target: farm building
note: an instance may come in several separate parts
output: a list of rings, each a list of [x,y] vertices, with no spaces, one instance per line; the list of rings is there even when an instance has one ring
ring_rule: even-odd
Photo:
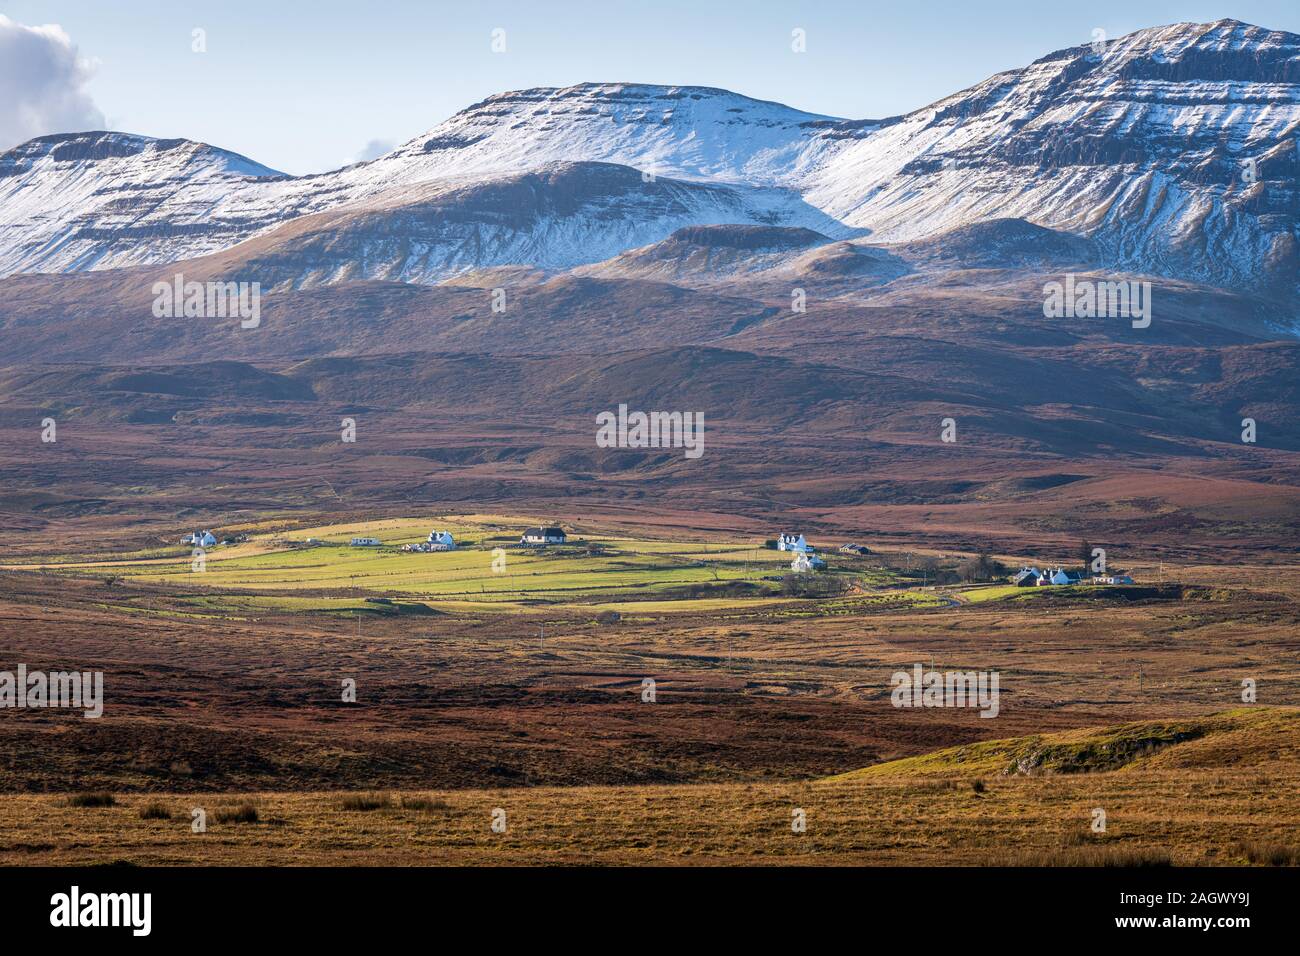
[[[379,546],[381,543],[379,539],[372,537],[353,537],[350,542],[350,545],[356,547],[372,547]]]
[[[1023,587],[1028,586],[1036,586],[1038,580],[1042,575],[1038,568],[1032,566],[1023,568],[1011,578],[1012,582],[1017,586]]]
[[[791,565],[791,569],[798,573],[805,573],[826,568],[826,562],[819,557],[806,551],[798,552]]]
[[[455,550],[456,546],[454,539],[451,533],[447,531],[434,530],[430,532],[427,540],[431,550],[448,551]]]
[[[534,527],[524,531],[519,543],[525,546],[542,546],[564,544],[567,539],[565,532],[558,527]]]
[[[188,535],[181,539],[181,544],[189,544],[198,547],[211,547],[217,545],[217,538],[209,531],[205,530],[203,531],[196,531]]]
[[[1062,569],[1058,568],[1043,573],[1036,581],[1037,586],[1059,586],[1076,584],[1080,583],[1080,579],[1076,576],[1070,574]]]
[[[871,553],[870,549],[865,546],[855,543],[843,544],[839,549],[840,553],[858,555],[867,555]]]
[[[815,551],[815,548],[810,547],[802,534],[797,535],[789,533],[781,533],[777,539],[777,547],[780,551],[803,552],[808,552]]]

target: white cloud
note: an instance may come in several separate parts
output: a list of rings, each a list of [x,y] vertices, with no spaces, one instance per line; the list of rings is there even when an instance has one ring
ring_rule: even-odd
[[[391,151],[396,144],[392,141],[377,139],[372,139],[352,158],[352,162],[359,162],[373,160]]]
[[[95,65],[80,55],[76,47],[62,28],[56,25],[28,27],[0,14],[0,152],[43,134],[105,128],[105,118],[84,88]]]

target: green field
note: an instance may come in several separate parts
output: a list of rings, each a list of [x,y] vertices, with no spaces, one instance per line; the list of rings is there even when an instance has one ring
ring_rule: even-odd
[[[400,609],[364,603],[357,592],[424,604],[442,611],[476,606],[484,610],[574,603],[608,610],[706,610],[791,600],[780,596],[780,580],[789,570],[790,554],[765,549],[760,541],[689,542],[573,532],[567,545],[542,549],[519,548],[515,544],[526,521],[508,524],[479,518],[407,518],[254,533],[247,542],[208,550],[202,571],[193,570],[188,550],[161,558],[157,553],[58,566],[51,569],[242,593],[190,598],[197,611],[290,611],[400,613]],[[437,553],[402,552],[399,546],[424,540],[432,528],[451,530],[457,541],[456,551]],[[828,573],[876,584],[893,583],[888,574],[836,568],[833,556]],[[355,536],[377,537],[384,543],[378,547],[352,547],[348,542]],[[742,591],[723,594],[728,586]]]

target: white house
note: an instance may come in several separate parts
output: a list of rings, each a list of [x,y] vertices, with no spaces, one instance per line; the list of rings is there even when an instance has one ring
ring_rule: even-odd
[[[1012,582],[1018,586],[1035,586],[1042,574],[1038,568],[1034,566],[1023,567],[1012,578]]]
[[[1073,578],[1062,569],[1058,568],[1047,573],[1046,578],[1046,582],[1051,585],[1068,585],[1077,583],[1077,579]]]
[[[797,535],[786,533],[781,533],[777,540],[777,546],[779,551],[804,552],[808,552],[815,551],[815,548],[810,547],[802,534]]]
[[[542,546],[564,544],[568,538],[560,527],[537,527],[528,529],[522,534],[519,544],[527,546]]]
[[[217,540],[213,534],[208,530],[194,532],[181,539],[181,544],[189,544],[198,547],[211,547],[216,545]]]
[[[826,568],[826,562],[819,557],[806,551],[798,552],[791,565],[791,569],[798,573],[810,572],[816,570],[820,570]]]
[[[372,537],[353,537],[350,542],[350,545],[356,547],[370,547],[379,546],[381,543],[379,539]]]
[[[432,550],[447,551],[455,550],[456,546],[454,539],[451,533],[447,531],[434,530],[430,532],[427,540]]]

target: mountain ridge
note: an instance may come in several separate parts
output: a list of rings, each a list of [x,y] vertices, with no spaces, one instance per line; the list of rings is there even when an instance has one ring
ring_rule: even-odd
[[[713,87],[591,83],[503,92],[484,99],[374,160],[304,177],[286,176],[229,151],[187,140],[159,140],[108,132],[41,137],[0,156],[0,275],[93,270],[179,261],[218,252],[306,217],[349,209],[347,216],[397,215],[393,198],[462,180],[494,181],[563,163],[602,163],[637,169],[648,192],[663,180],[746,191],[736,223],[802,226],[842,239],[857,236],[882,244],[917,242],[984,220],[1013,218],[1090,240],[1107,267],[1245,290],[1287,302],[1300,294],[1296,209],[1300,202],[1300,36],[1230,20],[1147,28],[1109,41],[1100,52],[1086,44],[1053,52],[900,116],[858,121],[809,112]],[[409,219],[403,242],[430,250],[429,268],[412,268],[363,243],[351,255],[366,268],[304,265],[303,275],[373,275],[429,283],[482,267],[536,264],[545,238],[505,244],[505,255],[465,256],[463,236],[443,237],[438,225]],[[714,205],[661,221],[651,204],[622,214],[628,249],[664,239],[681,227],[725,224]],[[578,242],[557,244],[544,268],[564,270],[610,257],[611,246]],[[595,235],[613,220],[596,212],[574,228]],[[811,211],[803,220],[790,214],[799,205]]]

